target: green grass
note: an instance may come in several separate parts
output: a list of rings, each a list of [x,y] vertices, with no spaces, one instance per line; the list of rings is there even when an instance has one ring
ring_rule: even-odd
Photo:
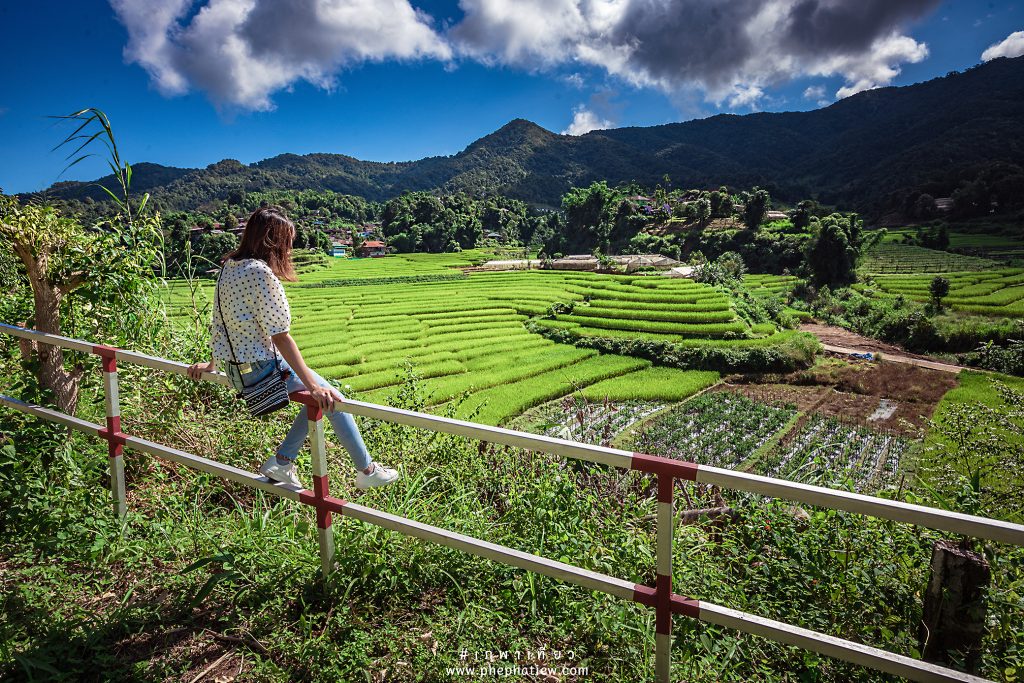
[[[951,409],[957,406],[967,404],[979,404],[996,409],[1004,407],[1005,403],[999,395],[996,388],[996,381],[1000,382],[1017,391],[1024,391],[1024,378],[992,373],[986,373],[974,371],[965,371],[959,374],[959,385],[945,394],[936,407],[932,419],[938,425],[943,424]],[[925,440],[926,444],[935,444],[940,438],[937,431],[934,427],[928,433]]]

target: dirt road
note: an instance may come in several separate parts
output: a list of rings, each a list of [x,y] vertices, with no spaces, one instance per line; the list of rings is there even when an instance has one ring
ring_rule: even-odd
[[[961,366],[946,363],[908,352],[897,346],[857,334],[843,328],[815,323],[804,323],[798,329],[814,334],[822,343],[824,349],[828,352],[846,355],[857,353],[881,354],[884,360],[915,365],[921,367],[953,373],[958,373],[965,369]]]

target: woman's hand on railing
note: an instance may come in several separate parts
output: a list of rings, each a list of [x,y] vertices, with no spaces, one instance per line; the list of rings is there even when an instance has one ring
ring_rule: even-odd
[[[343,398],[334,388],[320,386],[316,386],[308,392],[317,403],[322,411],[327,412],[333,412],[335,402],[343,400]]]
[[[190,366],[187,371],[188,376],[194,380],[200,380],[203,372],[215,372],[215,360],[204,363],[197,363]]]

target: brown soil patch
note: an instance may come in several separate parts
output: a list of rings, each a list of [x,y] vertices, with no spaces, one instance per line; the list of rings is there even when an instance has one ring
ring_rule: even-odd
[[[807,411],[820,404],[828,395],[829,389],[825,387],[813,386],[794,386],[786,384],[736,384],[724,383],[715,386],[710,390],[716,392],[734,392],[761,403],[784,404],[791,404],[801,411]]]
[[[828,359],[809,369],[782,375],[746,375],[732,376],[715,390],[736,392],[760,402],[794,404],[800,411],[831,417],[848,423],[867,426],[877,430],[894,432],[911,438],[919,437],[941,397],[957,385],[957,377],[949,373],[903,364],[867,361],[851,361]],[[880,419],[869,419],[882,405],[883,399],[892,409],[892,414]]]

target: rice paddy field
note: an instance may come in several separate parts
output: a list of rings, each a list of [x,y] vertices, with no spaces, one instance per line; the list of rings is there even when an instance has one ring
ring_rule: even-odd
[[[1024,258],[1024,238],[1013,236],[1009,234],[992,234],[998,231],[997,226],[988,226],[987,232],[949,232],[949,248],[957,251],[961,251],[993,260],[1004,260]],[[899,230],[888,230],[883,240],[885,244],[902,242],[906,237],[915,237],[916,229],[901,229]]]
[[[554,342],[528,330],[522,323],[531,317],[541,324],[604,336],[655,338],[687,344],[743,345],[770,344],[788,334],[768,325],[751,326],[738,317],[727,294],[703,284],[654,276],[620,276],[558,271],[475,272],[466,274],[457,269],[487,257],[467,252],[441,255],[421,254],[337,262],[301,273],[299,282],[286,284],[292,315],[292,333],[309,364],[348,395],[387,404],[410,372],[419,377],[430,407],[439,408],[455,401],[458,416],[500,425],[530,409],[573,393],[591,400],[670,402],[681,400],[718,381],[718,373],[654,367],[649,360],[601,353]],[[195,324],[194,310],[202,321],[209,321],[212,283],[205,280],[194,298],[184,282],[170,285],[169,309],[181,324]],[[554,303],[561,312],[547,319]]]
[[[999,317],[1019,317],[1024,315],[1024,268],[1002,268],[977,271],[951,272],[942,275],[951,282],[949,295],[943,299],[943,305],[960,312]],[[925,302],[929,300],[929,287],[934,275],[930,274],[912,275],[880,275],[875,277],[872,284],[858,284],[853,287],[866,294],[891,298],[902,296],[912,301]]]
[[[895,243],[884,243],[876,246],[866,254],[859,269],[864,273],[879,274],[942,273],[997,268],[1000,264],[993,260],[921,247]]]

